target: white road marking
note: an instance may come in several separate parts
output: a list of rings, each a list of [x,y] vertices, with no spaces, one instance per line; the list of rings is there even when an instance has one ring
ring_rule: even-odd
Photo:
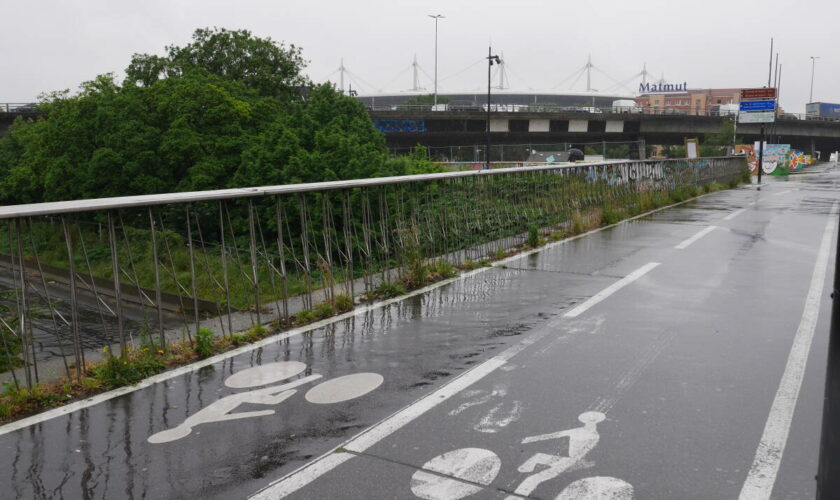
[[[228,387],[237,389],[257,387],[274,383],[291,378],[303,372],[307,366],[305,363],[294,361],[283,361],[281,362],[269,363],[241,370],[227,378],[224,383]]]
[[[514,400],[508,411],[504,411],[508,405],[507,403],[501,403],[495,406],[474,425],[472,428],[478,432],[487,433],[495,433],[514,422],[518,421],[521,417],[523,406],[522,401]]]
[[[722,220],[731,220],[733,219],[748,209],[744,208],[738,210],[737,210],[724,217]]]
[[[555,500],[603,499],[608,500],[632,500],[634,497],[634,489],[632,485],[623,480],[617,478],[606,476],[594,476],[575,481],[568,486],[557,496]]]
[[[673,248],[678,249],[684,249],[686,248],[704,236],[715,230],[718,226],[709,226],[687,239],[680,243]]]
[[[248,353],[276,343],[282,340],[324,327],[396,303],[484,272],[495,267],[503,266],[517,260],[585,237],[689,202],[713,193],[707,193],[700,196],[669,205],[596,229],[499,260],[494,262],[491,267],[482,267],[410,292],[405,295],[375,303],[357,307],[351,311],[278,334],[250,344],[147,378],[138,383],[95,395],[87,399],[81,400],[0,426],[0,436],[99,404],[104,402],[201,369],[239,355]]]
[[[789,193],[792,191],[790,190],[784,190],[786,191],[779,192],[774,194],[774,196],[777,196]]]
[[[367,373],[356,373],[343,376],[328,380],[313,387],[305,394],[305,398],[308,402],[316,404],[330,404],[337,403],[360,397],[372,391],[380,386],[384,381],[384,377],[377,373],[365,372]]]
[[[757,500],[770,498],[786,444],[793,415],[803,379],[808,356],[817,322],[833,236],[838,205],[835,201],[831,209],[823,234],[800,324],[794,337],[791,349],[779,387],[776,394],[753,462],[739,496],[739,500]]]
[[[458,500],[477,493],[483,489],[481,485],[489,485],[497,476],[501,467],[501,459],[492,451],[480,448],[463,448],[448,452],[433,458],[424,464],[422,468],[412,475],[410,486],[412,492],[416,496],[425,500]],[[435,474],[426,471],[431,471],[439,473]],[[445,477],[439,474],[443,474],[451,477]]]
[[[634,271],[620,280],[601,291],[576,307],[563,315],[562,317],[573,318],[578,316],[593,306],[599,303],[624,287],[637,280],[660,264],[656,262],[651,262]]]
[[[546,327],[507,349],[498,355],[478,365],[450,381],[435,391],[423,397],[353,437],[341,445],[275,481],[254,495],[251,499],[266,500],[282,498],[299,490],[356,455],[337,451],[341,448],[357,453],[362,453],[401,428],[493,372],[504,365],[510,359],[554,330]]]

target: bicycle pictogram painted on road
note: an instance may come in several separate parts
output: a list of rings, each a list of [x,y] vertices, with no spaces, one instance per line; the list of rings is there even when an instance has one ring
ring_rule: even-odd
[[[480,448],[462,448],[439,455],[424,464],[423,469],[413,474],[410,487],[415,496],[428,500],[458,500],[480,492],[494,481],[501,469],[501,460],[494,452]],[[530,473],[519,484],[508,500],[512,500],[530,495],[542,483],[552,480],[566,472],[590,467],[594,464],[584,459],[601,440],[596,426],[605,420],[605,414],[590,410],[579,415],[578,419],[583,425],[572,429],[524,438],[521,443],[526,444],[564,438],[568,438],[568,455],[535,453],[517,468],[520,473]],[[597,500],[632,500],[634,491],[632,485],[618,478],[606,476],[594,476],[577,480],[568,485],[556,496],[554,500]]]

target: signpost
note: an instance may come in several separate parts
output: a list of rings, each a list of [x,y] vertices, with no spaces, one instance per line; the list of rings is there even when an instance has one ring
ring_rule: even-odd
[[[758,165],[757,182],[760,189],[763,164],[765,133],[765,123],[771,123],[775,122],[776,112],[776,102],[777,92],[776,88],[757,88],[753,89],[742,89],[739,108],[738,123],[761,123],[760,142]]]
[[[763,111],[774,111],[775,107],[776,101],[772,99],[768,100],[741,101],[739,107],[740,111],[744,112]]]

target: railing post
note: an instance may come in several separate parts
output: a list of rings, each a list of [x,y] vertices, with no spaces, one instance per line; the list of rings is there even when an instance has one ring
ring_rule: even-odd
[[[836,249],[835,262],[835,272],[832,299],[832,310],[828,351],[822,427],[817,480],[817,500],[826,500],[840,498],[840,290],[840,253]]]
[[[122,306],[120,276],[120,269],[116,234],[112,211],[109,211],[107,216],[108,226],[109,244],[111,253],[113,274],[115,306],[115,314],[117,318],[117,324],[120,347],[120,357],[124,358],[128,355],[124,329]]]

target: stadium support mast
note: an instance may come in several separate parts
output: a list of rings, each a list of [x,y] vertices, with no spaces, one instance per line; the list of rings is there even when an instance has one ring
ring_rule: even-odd
[[[591,91],[591,70],[593,66],[591,62],[591,54],[589,54],[588,59],[586,66],[587,76],[587,91]]]
[[[341,93],[344,94],[344,77],[346,69],[343,63],[343,59],[342,57],[339,69],[340,73],[340,85]]]
[[[412,65],[413,69],[413,82],[412,91],[417,91],[421,90],[420,86],[419,77],[419,66],[417,62],[417,58],[415,53],[414,58]]]

